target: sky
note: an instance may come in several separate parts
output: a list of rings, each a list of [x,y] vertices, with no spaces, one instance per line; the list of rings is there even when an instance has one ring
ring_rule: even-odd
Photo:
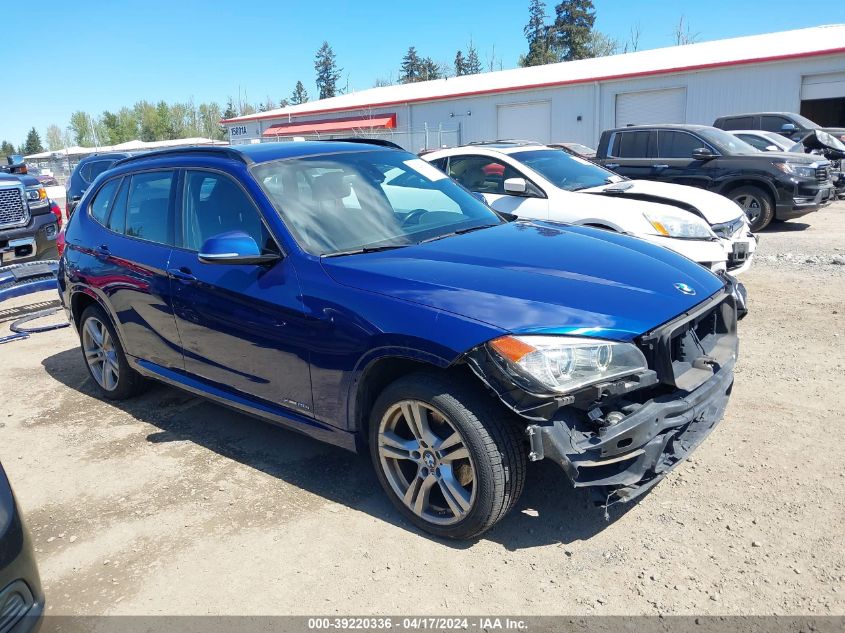
[[[0,89],[0,138],[20,145],[33,125],[44,139],[47,126],[54,123],[65,129],[72,111],[82,110],[95,115],[140,101],[225,101],[229,96],[255,103],[289,97],[298,79],[314,98],[314,55],[324,39],[332,45],[343,73],[339,84],[353,90],[369,89],[378,78],[396,78],[402,57],[412,44],[421,55],[451,63],[458,48],[465,51],[471,39],[485,64],[494,56],[496,68],[513,68],[527,47],[522,31],[527,19],[528,0],[409,0],[389,2],[342,0],[73,0],[41,0],[37,2],[3,2],[4,80]],[[639,49],[673,45],[673,30],[682,16],[701,41],[845,22],[845,1],[817,0],[799,11],[792,0],[596,0],[596,28],[623,43],[630,39],[631,28],[640,27]],[[553,17],[555,0],[546,1],[547,14]]]

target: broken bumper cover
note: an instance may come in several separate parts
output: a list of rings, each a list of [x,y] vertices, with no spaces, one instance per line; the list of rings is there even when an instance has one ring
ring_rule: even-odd
[[[632,500],[650,489],[683,460],[705,439],[722,418],[732,389],[734,361],[726,364],[706,382],[691,392],[682,392],[654,398],[612,426],[606,427],[595,438],[579,439],[565,419],[528,426],[532,460],[550,459],[562,467],[576,487],[592,487],[597,502],[605,506]]]

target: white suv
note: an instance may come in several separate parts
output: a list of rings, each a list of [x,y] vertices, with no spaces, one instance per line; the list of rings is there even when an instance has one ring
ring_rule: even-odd
[[[527,142],[505,141],[470,145],[426,153],[421,158],[438,167],[471,191],[482,196],[493,209],[524,217],[594,226],[635,236],[674,250],[716,272],[724,270],[736,275],[749,269],[756,247],[756,239],[751,232],[743,210],[734,202],[720,195],[694,187],[644,180],[629,180],[591,162],[558,149]]]

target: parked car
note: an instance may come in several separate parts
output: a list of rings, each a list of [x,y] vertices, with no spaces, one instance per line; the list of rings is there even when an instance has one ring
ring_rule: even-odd
[[[21,162],[8,163],[0,174],[0,265],[40,259],[55,259],[57,255],[55,242],[58,231],[58,225],[55,217],[51,211],[49,200],[45,189],[35,178],[26,174]]]
[[[729,131],[743,129],[763,130],[782,134],[797,141],[812,131],[819,130],[825,131],[845,142],[845,128],[839,127],[823,127],[797,113],[785,112],[764,112],[735,115],[730,115],[717,118],[713,125],[717,128]]]
[[[525,482],[526,461],[548,458],[559,464],[577,487],[592,487],[603,505],[629,500],[648,490],[700,443],[722,416],[731,391],[743,290],[729,275],[718,276],[682,256],[645,241],[597,229],[526,220],[496,213],[434,167],[405,151],[370,144],[314,141],[159,151],[121,161],[95,181],[66,225],[66,248],[59,267],[60,298],[80,336],[84,361],[100,395],[111,400],[131,397],[150,377],[351,450],[369,450],[379,481],[394,504],[412,523],[440,537],[469,538],[491,527],[515,505]]]
[[[94,154],[83,158],[74,168],[66,186],[66,209],[68,217],[71,216],[83,194],[99,175],[111,167],[119,160],[129,157],[133,153],[121,152],[103,154]]]
[[[36,633],[40,627],[44,610],[45,600],[41,585],[30,534],[26,527],[5,472],[0,463],[0,631],[11,633]]]
[[[551,143],[547,146],[549,147],[562,150],[572,155],[591,160],[595,158],[596,154],[596,150],[594,149],[579,143],[569,142],[560,142],[558,143]]]
[[[787,137],[777,133],[758,130],[731,130],[729,133],[750,145],[759,151],[768,152],[790,152],[796,143]]]
[[[49,186],[59,186],[58,180],[54,176],[43,171],[41,169],[27,166],[26,173],[37,179],[40,184],[46,187]]]
[[[822,156],[830,161],[832,172],[832,180],[836,191],[837,197],[841,199],[845,198],[845,151],[845,144],[829,133],[822,130],[815,130],[810,132],[791,148],[791,152],[806,153]]]
[[[523,142],[495,142],[486,145],[478,144],[432,152],[423,156],[468,189],[482,196],[494,209],[524,218],[559,221],[592,226],[635,236],[674,250],[715,271],[728,270],[733,274],[744,272],[751,264],[757,244],[741,209],[733,202],[721,196],[694,188],[640,180],[630,181],[586,160],[540,144]]]
[[[831,177],[831,166],[827,160],[790,153],[771,152],[763,153],[725,131],[708,126],[674,124],[664,125],[633,126],[608,130],[602,133],[596,161],[625,176],[695,186],[722,194],[737,202],[745,211],[753,231],[763,230],[773,219],[785,220],[802,216],[830,203],[835,195]]]

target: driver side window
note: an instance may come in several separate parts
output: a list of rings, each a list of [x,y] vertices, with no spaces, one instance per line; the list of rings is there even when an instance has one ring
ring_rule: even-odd
[[[506,179],[523,177],[516,169],[502,162],[488,156],[462,156],[460,157],[451,157],[449,164],[449,175],[472,192],[505,195],[504,183]]]
[[[210,172],[188,170],[185,176],[183,207],[183,247],[193,251],[200,251],[202,244],[213,236],[232,231],[241,231],[251,236],[262,251],[277,251],[275,243],[250,198],[233,180],[221,174]]]

